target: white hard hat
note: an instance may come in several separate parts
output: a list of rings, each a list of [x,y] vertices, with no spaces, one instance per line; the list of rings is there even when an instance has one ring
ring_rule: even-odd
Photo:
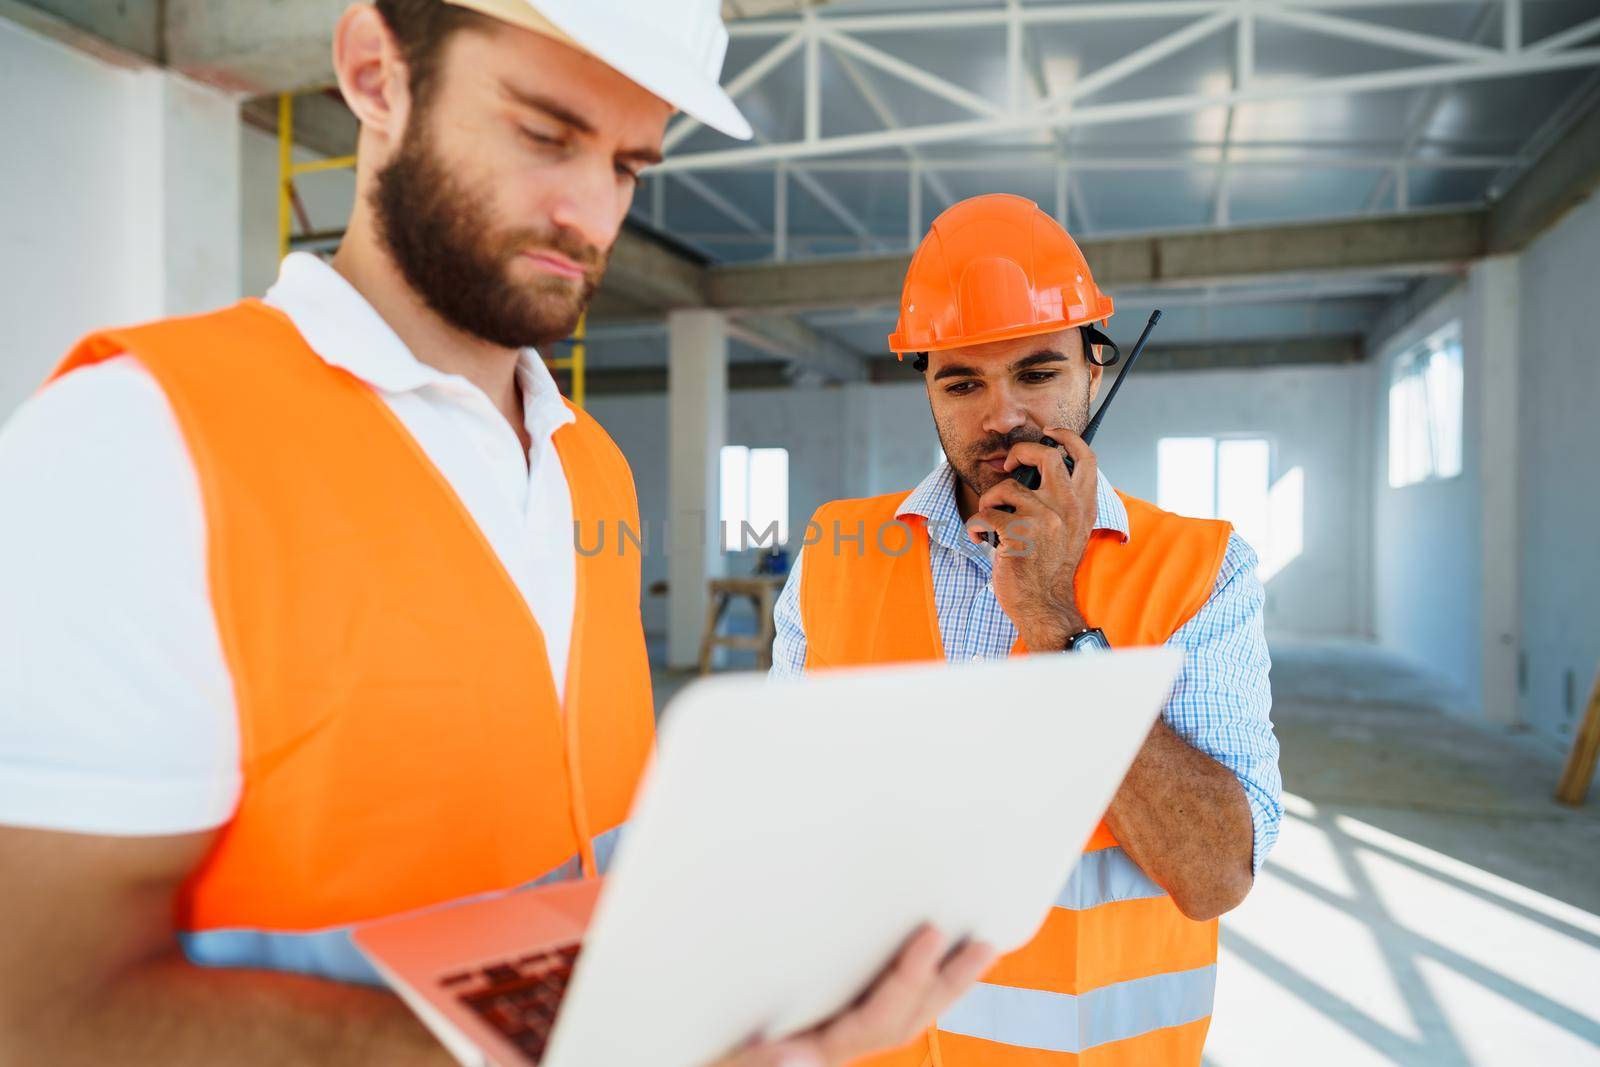
[[[719,0],[447,0],[453,3],[546,35],[592,55],[685,114],[729,136],[748,140],[752,135],[751,127],[718,81],[728,45],[728,33],[722,21]]]

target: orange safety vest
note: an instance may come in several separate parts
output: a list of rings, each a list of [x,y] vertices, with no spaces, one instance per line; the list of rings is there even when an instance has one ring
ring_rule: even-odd
[[[979,1067],[1192,1067],[1198,1065],[1210,1018],[1217,952],[1217,922],[1194,922],[1125,854],[1103,821],[1085,848],[1085,856],[1031,942],[1000,960],[975,989],[939,1018],[936,1029],[906,1048],[871,1061],[874,1067]],[[896,515],[905,493],[825,504],[813,518],[822,539],[807,545],[799,580],[808,669],[943,659],[944,653],[936,611],[925,519]],[[1131,531],[1126,543],[1116,531],[1095,530],[1076,576],[1077,601],[1090,625],[1102,627],[1113,646],[1160,645],[1201,608],[1215,584],[1229,536],[1229,524],[1178,517],[1124,495]],[[1027,652],[1019,639],[1013,655]]]
[[[564,702],[555,689],[540,627],[483,534],[438,469],[371,386],[320,359],[281,312],[249,299],[223,311],[90,335],[52,376],[126,352],[141,362],[169,399],[196,469],[206,516],[209,588],[239,717],[243,787],[238,809],[176,901],[180,942],[195,963],[298,971],[353,981],[379,980],[347,938],[351,925],[464,897],[601,872],[611,851],[653,741],[653,704],[639,606],[640,554],[621,539],[577,556],[575,613]],[[625,458],[595,420],[577,410],[577,421],[553,435],[581,529],[638,527],[634,485]]]

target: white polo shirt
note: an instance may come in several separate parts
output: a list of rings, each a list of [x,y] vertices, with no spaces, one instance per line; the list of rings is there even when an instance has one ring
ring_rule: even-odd
[[[195,470],[166,396],[139,363],[126,355],[76,371],[33,396],[0,432],[0,824],[113,835],[173,834],[211,829],[230,820],[240,794],[239,739],[232,681],[221,647],[207,582],[206,520]],[[367,382],[402,422],[448,481],[482,531],[543,630],[557,691],[563,693],[576,583],[570,488],[550,436],[573,418],[536,351],[525,350],[517,368],[531,448],[525,456],[517,435],[484,393],[463,377],[442,373],[418,361],[363,297],[334,270],[314,256],[298,253],[287,258],[265,301],[286,313],[318,356]]]

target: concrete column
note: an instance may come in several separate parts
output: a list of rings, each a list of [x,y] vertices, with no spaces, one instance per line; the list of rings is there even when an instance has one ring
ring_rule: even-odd
[[[841,387],[845,446],[843,454],[843,468],[840,472],[840,497],[864,497],[880,492],[881,471],[879,422],[874,416],[873,393],[877,386],[869,382],[848,382]],[[792,542],[797,539],[791,534]]]
[[[229,303],[238,297],[240,123],[235,99],[165,71],[117,64],[38,35],[0,16],[0,153],[0,278],[0,423],[34,390],[75,341],[91,330]]]
[[[123,250],[130,319],[195,313],[228,304],[239,299],[241,250],[241,127],[237,99],[171,72],[151,68],[132,73],[130,90],[122,103],[126,117],[122,161],[119,166],[128,230]]]
[[[1482,704],[1486,720],[1511,725],[1519,720],[1518,660],[1521,648],[1518,459],[1519,259],[1514,255],[1486,259],[1472,266],[1469,284],[1469,337],[1476,337],[1480,351],[1477,363],[1482,375],[1477,416],[1482,530],[1480,639]],[[1467,426],[1475,424],[1469,412]]]
[[[668,520],[670,525],[668,662],[674,668],[696,665],[706,616],[708,579],[721,575],[722,557],[717,525],[720,514],[720,452],[726,441],[728,336],[725,315],[705,309],[687,309],[669,313],[668,444]]]

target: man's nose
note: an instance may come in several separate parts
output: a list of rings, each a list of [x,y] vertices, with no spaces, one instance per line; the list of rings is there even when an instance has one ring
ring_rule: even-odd
[[[1025,409],[1018,399],[1004,385],[988,390],[988,406],[985,412],[982,427],[987,432],[1003,436],[1026,424],[1028,417]]]
[[[611,164],[586,161],[573,168],[572,180],[564,183],[551,214],[551,221],[558,227],[570,230],[581,236],[586,243],[600,249],[609,248],[617,236],[626,206],[620,199],[615,172]]]

